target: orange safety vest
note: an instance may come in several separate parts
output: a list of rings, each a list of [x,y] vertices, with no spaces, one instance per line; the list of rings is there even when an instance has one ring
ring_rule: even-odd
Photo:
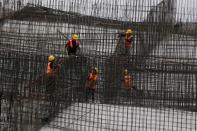
[[[132,40],[132,36],[127,36],[126,34],[125,39],[125,48],[131,48]]]
[[[52,65],[52,62],[48,62],[47,70],[47,74],[51,74],[53,71],[53,70],[50,65],[51,63]]]
[[[72,48],[73,48],[73,41],[72,40],[73,39],[69,40],[69,47]],[[79,44],[77,40],[76,42],[76,46],[77,48]]]
[[[91,73],[89,75],[89,79],[95,81],[96,81],[98,76]]]
[[[95,89],[96,87],[96,82],[98,78],[98,76],[91,73],[89,73],[89,76],[86,82],[86,87],[90,88],[91,89]]]
[[[129,75],[124,75],[123,80],[123,84],[125,89],[131,89],[133,86],[133,78]]]
[[[72,48],[73,48],[73,45],[72,40],[69,40],[69,47]]]

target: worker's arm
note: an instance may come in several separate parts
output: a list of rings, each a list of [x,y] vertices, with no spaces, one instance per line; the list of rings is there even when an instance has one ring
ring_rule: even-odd
[[[128,41],[129,39],[130,41],[133,39],[133,35],[132,35],[128,37]]]
[[[59,73],[59,72],[61,68],[61,64],[62,64],[64,60],[60,58],[61,59],[58,59],[57,63],[56,63],[54,68],[55,70],[54,74],[55,73]]]
[[[92,73],[89,73],[87,80],[91,80],[92,78]]]
[[[57,28],[57,32],[61,34],[66,40],[70,40],[69,39],[66,35],[67,34],[62,32],[58,29]]]
[[[125,38],[125,41],[130,42],[132,42],[132,36],[131,36],[127,38]]]
[[[69,39],[66,34],[67,33],[60,32],[65,39],[68,40],[69,40]]]
[[[69,46],[69,42],[71,41],[68,41],[65,46],[65,48],[68,48]]]

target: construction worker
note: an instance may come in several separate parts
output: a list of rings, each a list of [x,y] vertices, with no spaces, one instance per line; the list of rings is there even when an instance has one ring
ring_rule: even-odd
[[[54,69],[55,58],[56,59],[54,55],[49,55],[48,59],[47,72],[46,72],[48,76],[52,76],[58,73],[61,65],[59,64],[63,61],[59,61],[57,66],[56,64],[56,66]]]
[[[122,90],[120,92],[123,96],[123,101],[125,99],[127,102],[129,99],[130,103],[131,101],[130,102],[131,98],[132,90],[136,88],[134,86],[134,82],[133,78],[129,73],[127,69],[125,69],[123,73],[122,80]]]
[[[134,31],[131,29],[129,29],[125,32],[127,33],[124,33],[120,34],[120,37],[124,37],[124,44],[125,50],[125,54],[128,54],[130,49],[132,48],[133,34]]]
[[[86,86],[85,84],[86,88],[86,101],[87,101],[90,94],[91,94],[92,98],[92,101],[94,101],[94,94],[96,90],[96,85],[98,78],[98,68],[94,68],[89,74],[87,79],[86,80]]]
[[[132,89],[136,89],[134,85],[134,80],[132,76],[130,75],[127,69],[125,69],[124,72],[122,80],[123,88],[128,91],[130,92]]]
[[[129,51],[132,47],[133,35],[133,30],[132,29],[128,29],[126,32],[125,37],[125,53],[129,53]]]
[[[60,70],[60,66],[61,66],[59,62],[56,66],[55,63],[56,59],[54,55],[49,55],[48,60],[47,68],[47,72],[45,73],[47,73],[47,77],[45,78],[47,78],[46,85],[46,94],[50,96],[50,98],[53,93],[54,95],[56,84],[56,79]]]
[[[68,55],[76,55],[76,52],[79,47],[79,40],[78,42],[79,38],[78,34],[74,34],[71,39],[70,39],[66,45],[66,47],[68,51]]]
[[[52,75],[54,70],[52,69],[54,69],[54,65],[55,57],[54,55],[49,55],[48,59],[47,72],[48,75]]]

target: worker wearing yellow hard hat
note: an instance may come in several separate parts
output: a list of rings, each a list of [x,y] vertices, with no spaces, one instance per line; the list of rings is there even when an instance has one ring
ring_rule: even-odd
[[[53,55],[52,54],[48,56],[48,61],[46,75],[46,83],[45,90],[46,96],[49,95],[53,94],[55,92],[55,88],[54,88],[56,85],[55,86],[56,82],[55,83],[56,79],[57,74],[58,75],[60,67],[60,64],[59,64],[55,66],[55,62],[57,58]]]
[[[59,62],[58,64],[54,69],[54,64],[56,60],[56,57],[55,56],[51,54],[51,55],[48,56],[48,57],[47,71],[46,72],[49,77],[54,77],[54,75],[58,73],[61,65]]]
[[[134,31],[132,29],[128,29],[126,32],[125,37],[125,48],[128,49],[132,48],[133,34]]]
[[[120,37],[124,37],[124,41],[125,55],[130,55],[130,49],[132,48],[133,44],[133,36],[134,32],[133,28],[129,28],[123,33],[121,33],[117,36]]]
[[[74,34],[71,39],[70,39],[66,45],[68,51],[68,55],[76,55],[77,50],[79,47],[79,38],[78,34]]]
[[[55,62],[55,56],[53,55],[49,55],[48,58],[48,63],[47,70],[47,74],[52,74],[53,70],[54,60]]]
[[[133,89],[137,90],[134,85],[134,80],[132,75],[128,73],[130,72],[126,69],[125,69],[123,73],[122,81],[123,87],[125,90],[130,91]]]
[[[123,73],[122,80],[122,86],[121,86],[123,90],[124,93],[125,91],[125,95],[129,95],[128,96],[130,95],[133,84],[133,77],[129,74],[127,69],[125,69]]]
[[[126,32],[126,34],[132,34],[133,32],[133,30],[132,29],[128,29]]]

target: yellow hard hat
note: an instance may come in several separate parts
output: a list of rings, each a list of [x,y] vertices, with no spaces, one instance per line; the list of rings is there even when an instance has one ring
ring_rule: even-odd
[[[126,34],[130,34],[134,32],[133,31],[132,29],[128,29],[126,33]]]
[[[51,55],[48,57],[48,61],[51,62],[55,60],[55,56]]]
[[[75,33],[72,37],[72,39],[77,40],[79,39],[79,36],[76,34]]]
[[[126,68],[124,71],[124,74],[128,74],[128,70]]]

